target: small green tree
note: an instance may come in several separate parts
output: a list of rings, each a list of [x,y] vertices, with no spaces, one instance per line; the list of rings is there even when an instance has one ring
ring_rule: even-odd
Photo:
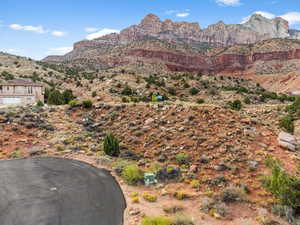
[[[36,105],[39,107],[43,107],[44,105],[44,103],[40,100],[39,100]]]
[[[185,153],[180,153],[176,155],[176,160],[180,165],[187,164],[190,162],[190,158],[189,155],[188,155]]]
[[[71,100],[75,99],[74,94],[73,96],[73,91],[69,89],[68,89],[64,91],[62,95],[63,95],[65,104],[68,104]]]
[[[51,105],[63,105],[65,102],[63,95],[61,94],[59,90],[54,89],[54,90],[51,91],[48,97],[48,103]]]
[[[86,100],[82,101],[82,107],[85,109],[91,109],[93,106],[93,104],[91,100]]]
[[[204,99],[197,99],[196,103],[199,104],[203,104],[205,102]]]
[[[202,72],[198,72],[197,75],[198,77],[202,77],[203,75],[203,73]]]
[[[282,117],[279,122],[280,127],[284,129],[288,132],[292,134],[294,133],[294,128],[293,119],[291,115],[287,115],[287,116]]]
[[[289,175],[285,170],[281,168],[280,164],[276,160],[272,160],[272,164],[270,162],[268,166],[272,169],[272,175],[270,176],[264,177],[263,181],[264,185],[268,191],[269,191],[279,200],[282,205],[285,205],[293,208],[296,212],[297,213],[299,213],[300,209],[300,179],[297,177]]]
[[[200,92],[199,91],[198,89],[193,87],[193,89],[192,87],[189,91],[191,95],[196,95]]]
[[[247,104],[251,104],[250,98],[248,97],[247,96],[244,100],[244,103]]]
[[[129,96],[134,94],[134,91],[128,86],[127,86],[121,91],[121,95],[125,95]]]
[[[103,149],[106,154],[110,156],[117,157],[118,157],[120,153],[119,140],[112,134],[107,134],[105,137],[103,144]]]
[[[122,172],[122,177],[126,182],[127,184],[132,185],[137,185],[137,184],[142,182],[143,180],[144,173],[143,172],[137,165],[126,165]]]
[[[237,110],[237,111],[241,110],[242,106],[242,104],[240,100],[236,100],[232,102],[231,101],[227,103],[232,110]]]

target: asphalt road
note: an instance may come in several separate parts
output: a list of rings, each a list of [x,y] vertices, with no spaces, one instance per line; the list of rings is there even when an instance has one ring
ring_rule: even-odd
[[[68,159],[58,158],[36,158],[32,159],[23,159],[0,161],[0,224],[3,225],[123,225],[123,215],[126,204],[123,194],[118,184],[108,171],[94,167],[83,162]]]

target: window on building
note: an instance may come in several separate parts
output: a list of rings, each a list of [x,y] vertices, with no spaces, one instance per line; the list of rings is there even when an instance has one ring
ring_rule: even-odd
[[[31,94],[32,94],[32,87],[28,87],[28,93]]]
[[[3,87],[1,85],[0,87],[0,91],[2,94],[3,90]]]

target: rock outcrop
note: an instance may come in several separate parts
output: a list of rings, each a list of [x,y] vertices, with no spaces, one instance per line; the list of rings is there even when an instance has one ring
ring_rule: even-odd
[[[207,43],[213,46],[225,46],[237,44],[248,44],[272,38],[300,38],[298,31],[293,30],[289,31],[289,25],[287,21],[281,18],[268,19],[258,14],[254,14],[246,23],[242,24],[227,25],[222,21],[209,26],[205,29],[201,29],[199,23],[179,22],[173,22],[172,20],[168,19],[161,21],[160,18],[153,14],[149,14],[142,20],[140,24],[131,26],[121,31],[120,34],[111,34],[89,41],[85,40],[74,44],[74,49],[94,47],[105,45],[110,45],[127,44],[133,41],[137,41],[151,39],[157,39],[167,41],[171,43]]]
[[[285,72],[291,72],[300,69],[300,67],[293,65],[281,65],[284,61],[300,59],[300,42],[290,38],[300,39],[300,31],[294,30],[289,30],[288,22],[281,18],[268,19],[260,15],[256,14],[252,15],[248,21],[244,24],[228,25],[221,21],[202,30],[198,23],[180,22],[174,22],[168,19],[161,21],[160,18],[153,14],[149,14],[142,20],[140,24],[131,26],[121,31],[120,34],[114,33],[92,40],[84,40],[74,44],[74,50],[63,56],[50,56],[44,59],[44,61],[54,63],[70,63],[78,66],[91,67],[99,69],[121,66],[129,64],[147,64],[149,60],[154,64],[160,64],[168,71],[212,72],[216,73],[223,72],[237,72],[246,71],[252,69],[258,74],[283,72],[288,68],[292,68]],[[253,64],[260,61],[267,61],[271,64],[261,65],[259,69],[253,69]]]
[[[281,18],[268,19],[255,13],[245,24],[232,24],[228,25],[221,21],[215,24],[209,26],[205,29],[201,29],[199,23],[181,22],[173,22],[172,20],[168,19],[161,21],[160,18],[153,14],[149,14],[142,20],[140,24],[131,26],[121,31],[120,34],[115,33],[106,35],[102,37],[92,40],[86,40],[80,41],[74,44],[74,50],[84,51],[93,48],[103,48],[127,44],[135,41],[150,40],[161,40],[177,44],[191,44],[198,45],[201,43],[205,43],[211,46],[223,47],[238,44],[248,44],[272,38],[287,38],[300,39],[300,31],[294,30],[289,30],[289,26],[288,22]],[[63,61],[67,58],[61,57],[48,57],[43,60],[46,61]],[[68,59],[73,59],[73,55],[78,55],[78,53],[74,54],[70,54]]]
[[[297,150],[300,146],[300,140],[298,139],[294,136],[288,133],[282,131],[282,132],[279,133],[278,138],[278,144],[282,147],[290,150],[293,151]]]
[[[300,43],[299,45],[299,49],[276,51],[271,51],[271,48],[269,52],[261,52],[251,51],[247,54],[238,53],[231,53],[223,52],[214,56],[206,55],[190,55],[168,51],[159,51],[144,49],[136,49],[127,51],[129,55],[141,58],[145,58],[158,59],[166,64],[167,68],[171,71],[178,71],[201,72],[207,73],[212,72],[216,73],[223,72],[235,72],[244,71],[248,69],[255,63],[258,61],[286,61],[296,59],[300,59]]]

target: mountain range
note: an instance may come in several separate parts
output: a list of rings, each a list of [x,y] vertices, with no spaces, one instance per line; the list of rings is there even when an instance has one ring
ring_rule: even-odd
[[[213,73],[220,73],[225,72],[234,73],[249,72],[257,74],[269,74],[294,72],[300,69],[300,31],[290,29],[287,21],[279,17],[272,19],[268,19],[258,14],[252,15],[247,22],[240,24],[226,24],[221,21],[202,30],[198,23],[180,22],[174,22],[168,19],[162,21],[155,14],[149,14],[137,25],[130,26],[119,33],[112,33],[93,40],[85,40],[75,43],[72,51],[63,56],[48,56],[43,61],[50,63],[62,63],[68,65],[101,69],[124,67],[137,71],[179,71]]]

